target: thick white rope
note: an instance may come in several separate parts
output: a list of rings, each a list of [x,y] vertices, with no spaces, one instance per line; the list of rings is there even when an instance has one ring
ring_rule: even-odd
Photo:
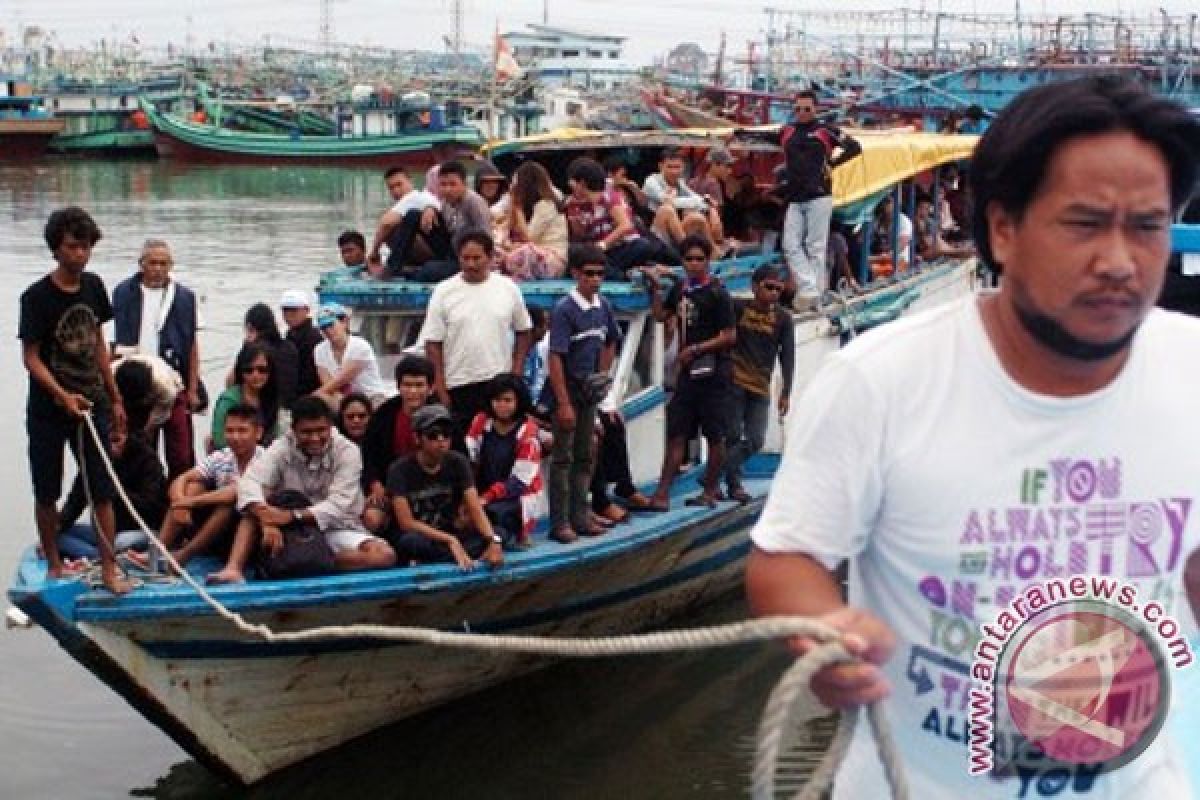
[[[181,566],[141,517],[118,478],[89,413],[83,417],[118,493],[152,544],[181,579],[192,588],[217,615],[232,623],[239,631],[271,643],[367,638],[446,647],[569,658],[589,658],[691,651],[771,640],[808,637],[819,644],[789,667],[771,692],[759,726],[752,780],[753,800],[775,800],[777,766],[785,733],[829,712],[808,690],[813,676],[826,666],[860,663],[841,643],[841,632],[826,624],[803,617],[769,617],[703,628],[595,638],[561,639],[532,636],[479,634],[408,626],[358,625],[320,627],[296,631],[276,631],[264,624],[250,623],[240,614],[227,608]],[[857,721],[858,711],[843,712],[836,736],[808,783],[795,796],[795,800],[817,800],[828,790],[847,749]],[[908,800],[907,782],[890,728],[879,702],[868,706],[868,714],[887,778],[895,800]],[[800,695],[805,694],[805,702],[797,703]]]

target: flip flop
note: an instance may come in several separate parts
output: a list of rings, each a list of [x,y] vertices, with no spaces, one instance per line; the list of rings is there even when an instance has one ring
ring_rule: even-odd
[[[649,498],[639,492],[636,492],[623,500],[627,509],[634,512],[650,510],[653,504]]]

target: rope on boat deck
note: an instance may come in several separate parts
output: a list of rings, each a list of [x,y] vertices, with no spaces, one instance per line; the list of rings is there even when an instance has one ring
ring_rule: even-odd
[[[804,617],[768,617],[702,628],[603,637],[571,639],[445,631],[420,627],[361,624],[319,627],[296,631],[277,631],[264,624],[250,622],[220,602],[179,564],[141,517],[118,478],[89,412],[83,418],[123,503],[171,568],[220,616],[244,633],[271,643],[367,638],[453,648],[567,658],[590,658],[682,652],[807,636],[818,644],[787,668],[771,692],[758,727],[752,782],[753,800],[774,800],[779,759],[785,735],[808,721],[829,713],[809,689],[813,676],[826,666],[860,663],[841,643],[841,633],[829,625]],[[835,774],[848,749],[860,714],[858,709],[842,712],[834,739],[808,782],[795,794],[793,800],[820,800],[831,787]],[[879,701],[867,706],[867,714],[887,781],[894,800],[909,800],[907,781],[891,729]]]

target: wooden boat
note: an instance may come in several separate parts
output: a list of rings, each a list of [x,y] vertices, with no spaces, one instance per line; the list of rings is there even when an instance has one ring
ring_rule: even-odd
[[[0,161],[39,158],[45,154],[51,139],[63,130],[64,122],[50,114],[46,109],[43,97],[33,95],[29,84],[18,80],[0,80]]]
[[[118,599],[72,581],[49,581],[31,546],[19,566],[9,598],[56,639],[65,650],[205,765],[241,783],[251,782],[394,721],[540,667],[547,661],[530,657],[397,644],[366,638],[274,646],[242,633],[219,617],[187,586],[153,584]],[[772,420],[764,450],[747,465],[748,506],[724,503],[714,510],[684,507],[681,496],[696,491],[697,469],[679,479],[670,513],[640,516],[605,535],[563,547],[537,532],[532,550],[509,554],[503,568],[464,573],[449,565],[430,565],[289,581],[259,581],[214,589],[218,601],[252,621],[283,630],[363,623],[553,636],[590,636],[633,632],[686,618],[696,607],[739,588],[749,529],[759,513],[778,461],[783,435]],[[640,285],[616,282],[604,287],[625,332],[613,372],[613,397],[626,418],[633,477],[641,486],[652,484],[661,466],[665,429],[664,332],[651,318],[649,298]],[[971,260],[934,263],[832,306],[796,316],[796,388],[802,389],[823,359],[855,331],[883,324],[908,312],[964,296],[973,286],[975,269]],[[430,285],[372,280],[350,268],[325,273],[317,289],[321,299],[350,306],[356,331],[371,342],[385,372],[415,343],[432,290]],[[720,262],[714,268],[733,292],[745,292],[754,268],[779,259],[777,254],[756,254]],[[538,281],[520,284],[528,306],[549,308],[571,288],[568,281]],[[195,561],[189,566],[199,575],[209,566]]]
[[[142,100],[161,109],[177,105],[182,97],[182,79],[178,77],[164,77],[139,83],[119,82],[100,83],[63,81],[47,87],[47,100],[55,115],[64,121],[64,130],[50,142],[50,150],[57,154],[80,156],[155,156],[154,135],[147,116],[139,107]]]
[[[375,135],[305,135],[296,130],[289,134],[236,131],[209,124],[188,121],[144,106],[154,128],[155,144],[159,156],[201,163],[344,165],[367,166],[403,166],[421,168],[474,151],[484,142],[478,130],[468,126],[450,126],[443,129],[407,130],[399,133]]]

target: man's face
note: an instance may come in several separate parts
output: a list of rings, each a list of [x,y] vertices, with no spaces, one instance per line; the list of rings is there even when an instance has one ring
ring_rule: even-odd
[[[401,375],[398,384],[398,391],[401,397],[403,410],[409,414],[424,405],[430,394],[430,385],[428,379],[423,375]]]
[[[405,173],[396,173],[386,179],[386,185],[392,199],[398,201],[411,191],[412,187],[411,181]]]
[[[716,180],[723,181],[728,178],[732,171],[732,166],[728,164],[711,163],[708,168],[708,174]]]
[[[771,277],[752,284],[752,288],[755,300],[761,305],[765,305],[769,306],[779,302],[780,297],[784,287],[783,281],[777,277]]]
[[[261,436],[262,428],[256,421],[239,417],[227,416],[225,423],[225,441],[236,456],[245,457],[252,453]]]
[[[326,418],[307,419],[294,422],[293,431],[300,450],[308,457],[319,457],[324,453],[330,441],[332,426],[330,420]]]
[[[660,163],[660,171],[667,183],[673,185],[678,184],[683,173],[683,161],[679,158],[672,157],[664,160]]]
[[[463,279],[469,283],[480,283],[488,277],[491,259],[482,245],[477,242],[472,241],[464,244],[460,249],[458,255]]]
[[[451,434],[450,427],[442,423],[438,423],[418,435],[418,443],[421,450],[425,455],[440,460],[449,449],[451,442]]]
[[[84,239],[79,239],[69,233],[65,233],[61,242],[54,252],[55,260],[67,271],[78,274],[83,272],[90,258],[93,245]]]
[[[355,241],[348,241],[338,246],[343,264],[348,267],[358,266],[366,262],[366,255],[365,248]]]
[[[167,247],[155,246],[144,250],[139,261],[142,275],[142,283],[147,288],[158,289],[166,287],[169,278],[169,273],[173,263],[170,251]]]
[[[1159,149],[1127,132],[1114,132],[1068,139],[1050,159],[1038,193],[1019,220],[993,203],[987,214],[991,245],[997,262],[1005,269],[1000,297],[1010,303],[1026,330],[1043,346],[1061,356],[1087,361],[1105,358],[1123,350],[1160,293],[1170,250],[1170,199],[1168,165]]]
[[[577,282],[577,290],[586,297],[593,297],[600,289],[604,279],[606,267],[602,264],[585,264],[571,270]]]
[[[439,175],[439,193],[442,199],[454,203],[460,202],[465,193],[466,189],[466,185],[461,176],[454,174]]]
[[[688,276],[694,279],[701,279],[708,273],[709,259],[700,248],[694,247],[688,249],[682,256],[684,269]]]
[[[282,316],[287,326],[291,329],[303,324],[309,317],[309,310],[303,306],[299,308],[288,308],[282,309]]]
[[[815,102],[809,98],[805,97],[797,98],[794,104],[794,113],[799,122],[807,122],[813,119],[815,114]]]

